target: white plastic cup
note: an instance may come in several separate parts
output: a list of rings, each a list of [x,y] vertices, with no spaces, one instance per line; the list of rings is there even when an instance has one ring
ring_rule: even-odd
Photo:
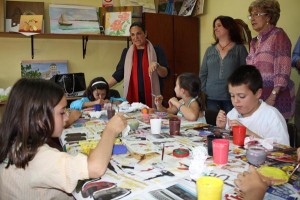
[[[150,119],[151,133],[154,134],[160,134],[161,130],[161,127],[162,119]]]

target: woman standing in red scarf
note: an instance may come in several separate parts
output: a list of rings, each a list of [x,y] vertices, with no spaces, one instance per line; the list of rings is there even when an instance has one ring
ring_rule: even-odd
[[[130,27],[130,34],[131,40],[133,44],[129,48],[125,48],[122,53],[120,60],[116,68],[116,70],[108,82],[109,86],[111,87],[124,79],[124,96],[130,103],[135,102],[140,102],[152,107],[154,106],[154,95],[160,95],[162,87],[162,81],[161,79],[167,76],[169,72],[169,70],[164,52],[159,46],[153,46],[150,41],[146,39],[147,34],[143,25],[141,22],[134,22]]]

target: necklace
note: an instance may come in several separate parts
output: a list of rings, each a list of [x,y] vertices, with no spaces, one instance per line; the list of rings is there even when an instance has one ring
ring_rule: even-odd
[[[224,47],[220,45],[222,44],[218,43],[222,51],[223,50],[224,50],[230,43],[231,45],[231,41],[224,46]]]

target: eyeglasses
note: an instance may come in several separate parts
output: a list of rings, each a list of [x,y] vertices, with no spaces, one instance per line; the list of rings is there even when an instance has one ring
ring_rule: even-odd
[[[249,21],[250,20],[253,18],[255,18],[261,16],[267,15],[267,13],[252,13],[254,14],[250,14],[248,17]]]

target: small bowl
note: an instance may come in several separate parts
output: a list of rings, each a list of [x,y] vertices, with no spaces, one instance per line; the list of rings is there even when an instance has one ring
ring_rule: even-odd
[[[127,122],[131,130],[134,131],[138,129],[139,125],[139,121],[135,119],[129,119]]]

